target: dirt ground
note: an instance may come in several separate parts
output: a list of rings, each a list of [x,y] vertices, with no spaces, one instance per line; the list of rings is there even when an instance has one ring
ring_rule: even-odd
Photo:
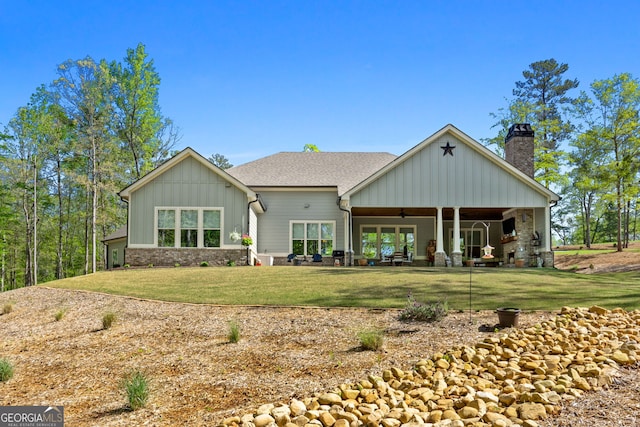
[[[640,271],[640,251],[640,242],[631,242],[629,247],[632,251],[615,252],[615,248],[610,244],[593,244],[591,249],[609,250],[613,252],[609,253],[588,255],[590,254],[571,254],[571,251],[577,251],[585,248],[577,245],[559,247],[560,250],[570,252],[566,255],[556,255],[555,260],[555,267],[564,270],[574,270],[578,273],[583,273],[587,274],[609,272],[636,271]]]
[[[64,405],[66,426],[192,426],[217,425],[228,416],[251,412],[264,403],[285,403],[294,397],[299,399],[333,389],[341,383],[352,383],[392,367],[409,369],[419,360],[455,345],[475,343],[494,333],[497,316],[494,312],[450,313],[443,321],[432,324],[399,322],[397,310],[336,309],[283,307],[238,307],[169,303],[83,292],[36,287],[0,293],[0,307],[11,304],[12,312],[0,316],[0,358],[8,358],[16,369],[13,378],[0,385],[0,405]],[[640,412],[640,377],[637,369],[624,369],[611,388],[588,394],[565,408],[560,416],[546,421],[540,426],[637,426]],[[134,369],[144,371],[150,380],[151,396],[146,407],[136,411],[129,411],[121,380]],[[357,333],[367,328],[380,328],[386,331],[384,349],[376,352],[360,350]],[[520,326],[527,326],[554,317],[554,312],[522,313]],[[232,319],[241,325],[241,338],[238,344],[228,343],[229,323]],[[116,313],[117,318],[111,329],[102,329],[102,316],[109,311]],[[59,322],[54,318],[61,309],[65,314]]]

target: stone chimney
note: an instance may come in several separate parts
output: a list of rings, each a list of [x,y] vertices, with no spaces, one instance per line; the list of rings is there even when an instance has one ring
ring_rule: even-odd
[[[534,132],[529,124],[524,124],[515,124],[511,126],[505,139],[505,160],[517,168],[528,176],[534,178]]]

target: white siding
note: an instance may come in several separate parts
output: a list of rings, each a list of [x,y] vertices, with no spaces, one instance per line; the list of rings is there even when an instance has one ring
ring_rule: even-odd
[[[514,177],[511,173],[450,134],[446,134],[428,145],[386,173],[352,196],[350,202],[351,206],[360,206],[383,207],[387,206],[404,207],[430,207],[439,206],[450,207],[454,206],[469,207],[548,207],[548,198],[533,187]],[[447,142],[454,147],[452,155],[443,156],[443,148]]]

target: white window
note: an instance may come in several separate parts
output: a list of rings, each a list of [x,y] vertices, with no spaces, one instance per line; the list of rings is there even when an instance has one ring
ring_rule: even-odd
[[[221,247],[221,226],[222,209],[210,208],[158,208],[156,212],[157,222],[156,220],[157,243],[157,247],[180,247],[184,248]]]
[[[176,247],[175,238],[175,231],[176,227],[175,218],[175,210],[171,209],[160,209],[157,213],[157,243],[158,247]]]
[[[221,216],[219,210],[203,210],[203,247],[220,247],[221,242],[220,241],[221,232],[220,221]]]
[[[325,222],[321,221],[292,221],[290,231],[291,253],[298,255],[312,255],[319,254],[325,256],[329,256],[333,253],[335,234],[335,221],[329,221]]]
[[[366,258],[375,258],[390,257],[396,252],[402,252],[415,255],[415,245],[416,227],[404,225],[363,225],[361,228],[361,254]]]
[[[180,210],[180,247],[198,247],[198,211],[190,209],[191,210]]]

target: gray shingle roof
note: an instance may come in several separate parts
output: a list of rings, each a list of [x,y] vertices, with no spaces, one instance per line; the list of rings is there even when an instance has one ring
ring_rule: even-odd
[[[116,230],[112,233],[105,237],[102,241],[105,242],[118,239],[127,237],[127,229],[126,225],[125,225]]]
[[[374,173],[397,157],[391,153],[353,152],[282,152],[228,169],[225,171],[249,187],[337,187],[339,196]]]

